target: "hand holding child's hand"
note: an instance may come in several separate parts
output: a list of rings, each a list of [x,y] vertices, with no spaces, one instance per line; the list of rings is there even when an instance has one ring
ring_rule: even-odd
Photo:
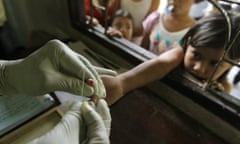
[[[110,111],[106,103],[103,99],[100,99],[96,105],[92,102],[88,102],[74,101],[72,105],[68,111],[64,115],[59,123],[52,129],[47,133],[27,143],[28,144],[83,144],[81,143],[90,144],[110,144],[109,138],[111,125],[111,118]]]
[[[93,66],[86,58],[79,54],[74,52],[65,44],[58,40],[51,40],[39,49],[27,57],[26,58],[13,61],[0,61],[0,94],[10,95],[21,94],[29,95],[33,96],[40,95],[51,92],[59,90],[69,92],[78,95],[86,96],[90,96],[95,95],[101,98],[105,98],[106,94],[104,86],[100,77],[100,74],[115,74],[115,72],[113,71],[98,67]],[[92,79],[94,84],[92,85],[87,84],[87,79]]]

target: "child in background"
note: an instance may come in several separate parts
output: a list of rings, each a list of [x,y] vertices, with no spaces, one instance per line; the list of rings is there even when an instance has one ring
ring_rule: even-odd
[[[134,37],[139,36],[141,36],[143,31],[142,24],[143,20],[151,13],[157,10],[158,10],[160,4],[160,0],[119,0],[119,8],[120,8],[127,11],[132,15],[134,24],[133,29],[134,33],[133,35]]]
[[[156,80],[160,79],[179,66],[183,67],[186,71],[201,81],[206,82],[211,76],[216,69],[216,65],[221,57],[222,57],[225,51],[224,47],[227,30],[225,20],[223,16],[219,13],[215,13],[200,20],[189,30],[182,40],[182,47],[178,46],[166,52],[155,58],[145,62],[126,72],[120,74],[115,77],[107,76],[101,76],[107,91],[107,100],[109,104],[113,104],[119,99],[126,93],[134,89],[138,88]],[[232,66],[232,65],[226,62],[222,62],[217,69],[214,76],[212,78],[210,84],[217,85],[219,89],[229,92],[231,88],[229,86],[226,79],[226,75],[228,71]],[[240,57],[239,50],[240,40],[239,36],[237,41],[236,39],[236,44],[232,47],[226,57],[235,60]],[[232,34],[231,40],[236,33],[240,22],[240,16],[231,15],[232,23],[233,25],[231,30]]]
[[[130,41],[132,40],[133,30],[133,21],[132,17],[130,13],[121,9],[120,9],[115,12],[115,13],[111,18],[109,21],[109,26],[107,31],[107,35],[112,36],[118,37],[120,38],[124,38]]]
[[[151,51],[156,54],[160,54],[172,48],[174,43],[179,43],[184,35],[186,34],[190,27],[194,25],[195,24],[195,20],[190,16],[190,12],[191,6],[198,0],[180,0],[174,1],[168,0],[166,6],[165,11],[162,15],[157,11],[156,11],[151,14],[144,20],[143,24],[144,30],[143,39],[141,45],[143,47]]]
[[[153,12],[158,10],[160,5],[160,0],[115,0],[118,1],[114,4],[116,4],[115,8],[120,9],[126,10],[127,11],[132,15],[133,21],[133,35],[132,42],[138,45],[140,45],[142,40],[143,30],[142,23],[147,16]]]

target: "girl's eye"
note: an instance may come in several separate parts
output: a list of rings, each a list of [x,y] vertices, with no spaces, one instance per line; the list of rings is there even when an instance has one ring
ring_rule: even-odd
[[[200,60],[201,58],[201,57],[200,53],[196,52],[193,52],[193,58],[196,60]]]

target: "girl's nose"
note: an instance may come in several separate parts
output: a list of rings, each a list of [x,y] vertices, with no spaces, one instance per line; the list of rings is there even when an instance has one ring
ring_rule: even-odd
[[[203,62],[198,62],[194,64],[193,69],[197,74],[201,75],[205,75],[207,72],[207,64]]]

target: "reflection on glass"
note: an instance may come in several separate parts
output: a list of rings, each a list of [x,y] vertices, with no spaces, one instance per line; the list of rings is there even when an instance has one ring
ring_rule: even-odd
[[[20,95],[14,96],[1,96],[0,99],[0,111],[1,115],[0,120],[0,137],[17,127],[36,116],[54,106],[58,103],[51,95],[47,94],[45,95],[36,97],[24,96]]]

